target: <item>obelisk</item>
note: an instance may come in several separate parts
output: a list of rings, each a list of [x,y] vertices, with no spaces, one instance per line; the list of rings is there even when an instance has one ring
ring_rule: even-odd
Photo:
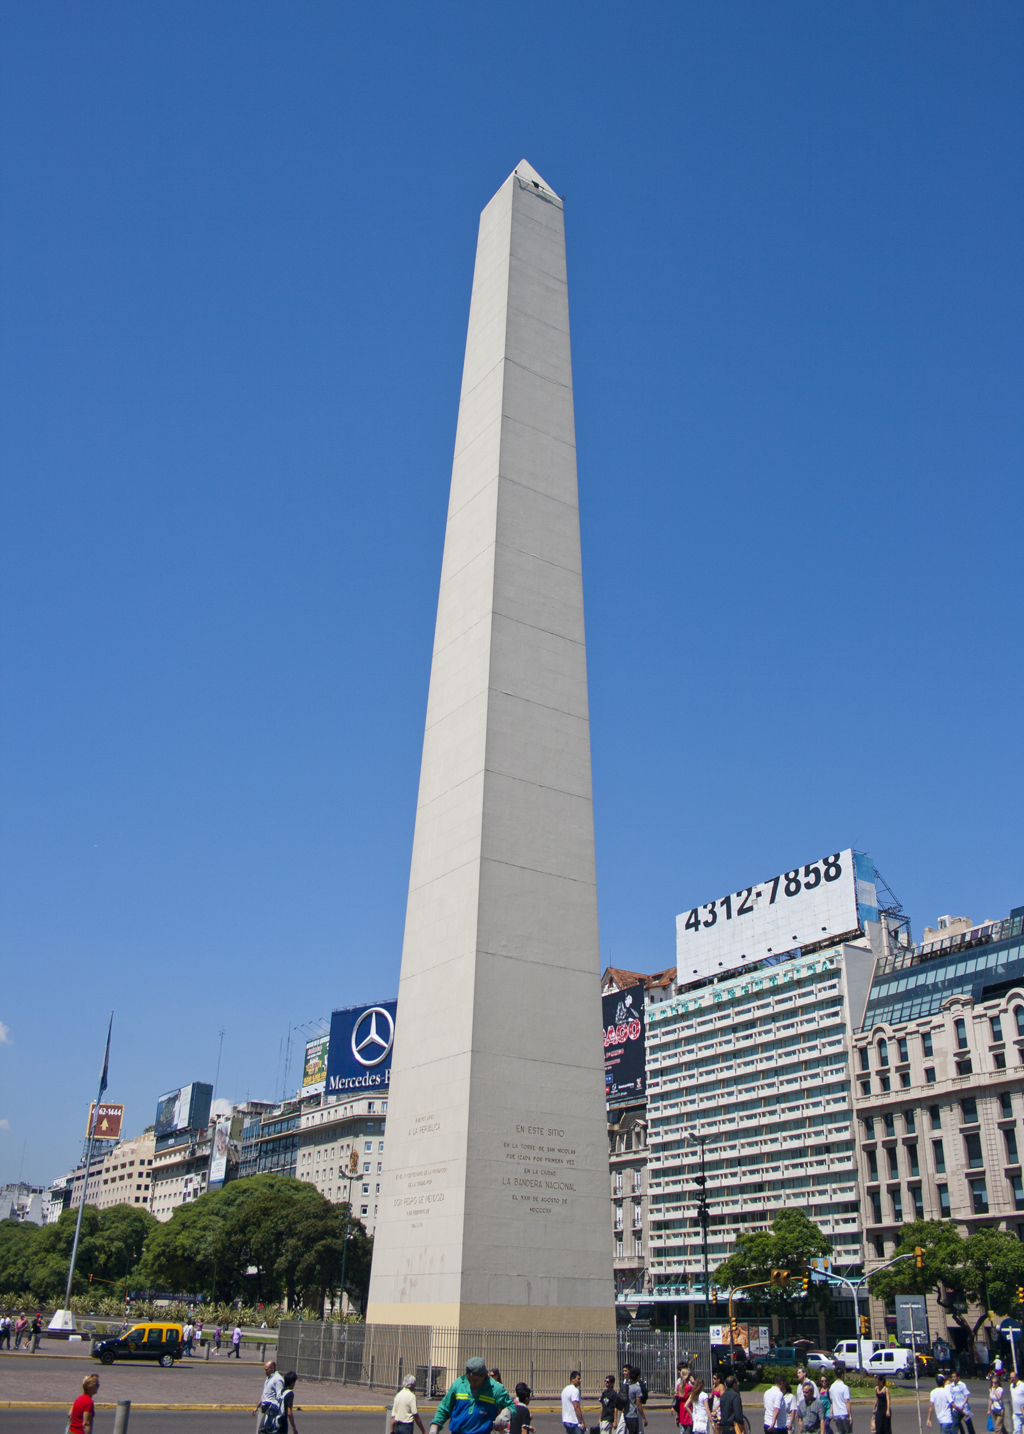
[[[614,1321],[590,747],[563,203],[524,160],[483,210],[480,221],[436,624],[412,857],[387,1124],[387,1157],[379,1202],[367,1321],[501,1329],[613,1330]]]

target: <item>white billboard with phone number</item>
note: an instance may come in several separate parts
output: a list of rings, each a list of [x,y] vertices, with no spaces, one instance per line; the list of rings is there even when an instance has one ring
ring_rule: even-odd
[[[852,849],[846,849],[692,908],[677,917],[677,979],[680,984],[730,971],[788,951],[858,932],[857,890]]]

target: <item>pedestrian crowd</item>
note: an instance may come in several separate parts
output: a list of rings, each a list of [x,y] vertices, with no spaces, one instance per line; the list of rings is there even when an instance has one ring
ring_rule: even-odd
[[[34,1353],[38,1350],[43,1333],[42,1316],[37,1312],[30,1322],[24,1312],[19,1312],[13,1320],[5,1311],[0,1317],[0,1349],[5,1347],[11,1351],[13,1334],[13,1349],[20,1350],[23,1344],[28,1352]]]

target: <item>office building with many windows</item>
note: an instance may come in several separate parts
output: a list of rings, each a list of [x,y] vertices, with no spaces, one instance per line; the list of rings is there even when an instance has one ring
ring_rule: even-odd
[[[890,954],[878,962],[861,1031],[855,1041],[855,1089],[860,1177],[863,1190],[868,1269],[891,1257],[903,1225],[915,1219],[954,1219],[965,1234],[981,1226],[997,1226],[1024,1238],[1024,1181],[1021,1163],[1024,1128],[1024,908],[1015,908],[1007,919],[974,925],[964,919],[945,918],[918,950]],[[955,1343],[961,1332],[931,1298],[928,1306],[929,1333]],[[873,1334],[886,1332],[893,1315],[873,1301]]]

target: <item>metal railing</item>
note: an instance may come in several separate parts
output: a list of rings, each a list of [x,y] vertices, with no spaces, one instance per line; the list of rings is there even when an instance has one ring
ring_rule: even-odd
[[[490,1369],[499,1368],[503,1384],[511,1390],[522,1380],[540,1397],[556,1396],[566,1384],[571,1370],[580,1369],[584,1398],[597,1399],[607,1374],[619,1375],[624,1363],[639,1367],[652,1395],[668,1396],[674,1389],[676,1360],[686,1359],[707,1383],[711,1374],[709,1337],[706,1332],[624,1329],[604,1334],[586,1332],[474,1330],[420,1326],[372,1325],[287,1321],[279,1326],[276,1358],[280,1371],[293,1370],[304,1380],[331,1380],[394,1392],[409,1374],[417,1375],[417,1392],[428,1397],[440,1397],[472,1356],[482,1356]]]

